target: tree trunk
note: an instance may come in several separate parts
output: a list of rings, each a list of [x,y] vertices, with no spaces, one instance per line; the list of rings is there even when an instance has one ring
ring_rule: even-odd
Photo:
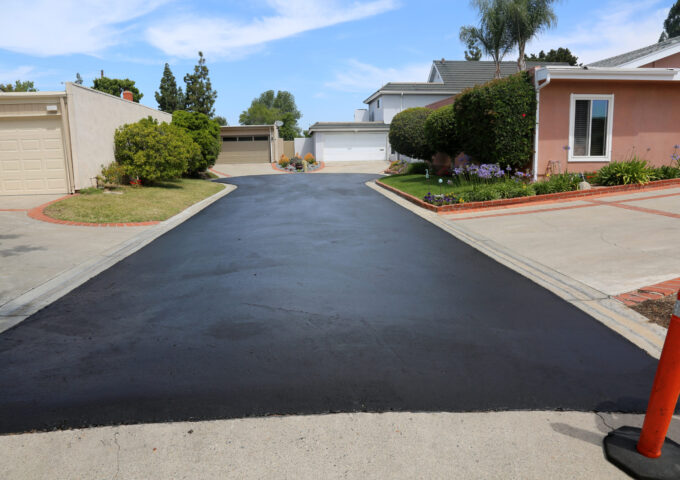
[[[494,60],[495,62],[495,73],[494,78],[496,79],[500,79],[501,77],[501,65],[499,60]]]
[[[526,70],[525,49],[525,42],[518,42],[518,46],[519,54],[517,64],[518,62],[518,70],[519,72],[524,71]]]

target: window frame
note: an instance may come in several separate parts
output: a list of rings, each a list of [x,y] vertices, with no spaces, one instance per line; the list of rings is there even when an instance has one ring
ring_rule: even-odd
[[[611,157],[613,138],[612,139],[614,118],[614,94],[571,94],[570,97],[569,134],[569,147],[568,162],[611,162]],[[605,155],[599,156],[586,155],[584,156],[575,156],[574,151],[575,109],[577,100],[606,100],[608,101]],[[592,126],[592,102],[589,111],[590,116],[588,127],[590,130]],[[587,150],[589,153],[593,135],[589,135]]]

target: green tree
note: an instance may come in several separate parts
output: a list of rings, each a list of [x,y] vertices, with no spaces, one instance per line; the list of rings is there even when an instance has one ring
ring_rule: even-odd
[[[532,54],[526,57],[527,61],[544,62],[560,62],[567,63],[572,66],[578,65],[578,58],[571,53],[569,49],[560,47],[556,50],[552,49],[546,54],[542,49],[538,55]]]
[[[301,130],[298,125],[298,121],[302,116],[296,105],[294,96],[289,91],[279,91],[275,94],[274,90],[268,90],[252,101],[250,106],[247,110],[243,111],[239,117],[240,124],[245,125],[271,125],[278,120],[282,121],[283,125],[279,128],[279,135],[286,140],[291,140],[301,135]]]
[[[228,124],[226,117],[217,115],[212,118],[221,126],[227,126]]]
[[[202,172],[214,165],[221,148],[220,134],[220,126],[216,120],[210,119],[207,115],[197,112],[190,112],[179,110],[173,111],[172,124],[184,129],[192,138],[195,143],[200,147],[201,153],[200,158],[189,160],[187,172],[192,175]]]
[[[135,85],[135,81],[128,79],[119,79],[104,77],[94,79],[92,88],[112,95],[118,97],[120,97],[123,91],[127,90],[133,93],[133,101],[139,103],[143,95]]]
[[[201,157],[200,147],[195,143],[185,129],[164,122],[160,124],[152,116],[132,124],[125,125],[116,130],[114,137],[114,155],[117,162],[124,166],[126,174],[132,178],[140,177],[144,183],[177,178],[186,172],[189,162],[195,161]]]
[[[504,56],[513,48],[514,44],[512,33],[510,30],[506,9],[507,0],[473,0],[473,5],[478,9],[480,18],[479,26],[463,26],[460,30],[460,40],[467,44],[471,42],[476,45],[479,45],[485,54],[493,59],[496,67],[495,74],[495,78],[501,78],[500,64]]]
[[[504,9],[513,42],[517,47],[519,52],[517,63],[518,65],[518,71],[526,71],[525,50],[527,42],[545,29],[553,27],[557,22],[557,17],[552,7],[556,0],[506,0]]]
[[[160,92],[155,92],[155,98],[158,104],[159,110],[166,112],[171,113],[184,107],[184,96],[181,87],[179,89],[177,86],[176,80],[167,62],[165,64],[163,75],[161,79],[159,88]]]
[[[195,65],[193,73],[185,75],[184,80],[185,83],[184,110],[202,113],[210,117],[214,116],[214,104],[217,97],[217,92],[213,90],[209,76],[209,70],[205,63],[205,59],[202,52],[199,51],[199,59],[197,65]]]
[[[467,44],[467,48],[464,53],[465,59],[468,61],[477,61],[481,60],[482,54],[481,49],[477,46],[477,42],[473,39],[468,39]]]
[[[406,109],[394,116],[391,122],[388,136],[390,144],[398,153],[412,158],[430,161],[433,154],[434,153],[427,140],[425,133],[425,123],[432,110],[424,107],[415,107]]]
[[[680,36],[680,0],[678,0],[671,8],[667,17],[664,23],[664,29],[659,40],[661,42],[674,37]]]
[[[81,73],[76,73],[76,80],[73,82],[76,84],[81,85],[83,84],[83,80],[80,74]]]
[[[36,92],[37,90],[34,86],[34,82],[30,81],[24,81],[16,80],[14,84],[10,83],[4,84],[0,84],[0,92]]]

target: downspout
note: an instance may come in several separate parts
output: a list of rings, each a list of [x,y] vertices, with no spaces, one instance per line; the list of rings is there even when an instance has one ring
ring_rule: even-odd
[[[534,81],[536,92],[536,115],[535,124],[534,155],[532,169],[532,178],[533,182],[536,182],[538,178],[537,167],[538,169],[538,156],[539,134],[540,101],[540,90],[550,83],[551,79],[549,71],[547,73],[546,79],[544,83],[539,85],[538,74],[538,68],[534,72]]]

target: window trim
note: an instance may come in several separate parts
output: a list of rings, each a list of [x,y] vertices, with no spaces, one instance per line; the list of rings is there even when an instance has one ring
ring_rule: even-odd
[[[613,138],[614,108],[614,94],[572,94],[570,96],[569,134],[569,139],[568,162],[610,162],[611,158]],[[574,141],[575,119],[575,110],[576,100],[608,100],[607,123],[606,154],[603,156],[593,156],[589,155],[583,156],[574,156]],[[591,116],[590,121],[592,121],[592,105],[589,113]]]

